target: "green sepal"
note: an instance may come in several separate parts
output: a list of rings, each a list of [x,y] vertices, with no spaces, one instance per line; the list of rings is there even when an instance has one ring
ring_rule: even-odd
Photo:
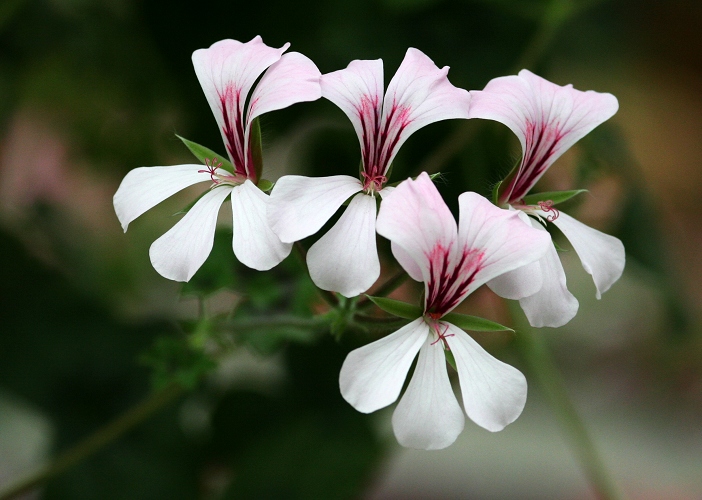
[[[422,308],[400,301],[383,297],[375,297],[366,295],[366,297],[382,310],[388,313],[401,318],[412,320],[416,319],[422,316],[423,312]]]
[[[498,200],[499,196],[499,189],[503,181],[499,181],[494,187],[492,191],[492,199],[493,203],[497,206],[499,206]]]
[[[215,152],[203,146],[176,134],[176,135],[186,146],[197,159],[205,165],[208,161],[213,161],[216,157],[218,165],[220,162],[222,166],[216,165],[233,174],[235,171],[234,167],[230,161],[226,157]]]
[[[255,171],[255,177],[257,180],[261,178],[263,170],[262,139],[259,118],[257,117],[252,121],[249,135],[249,145]]]
[[[438,173],[429,174],[429,176],[430,180],[434,181],[436,179],[441,177],[443,173],[439,172],[436,172]],[[404,180],[397,181],[393,183],[387,184],[386,187],[396,187],[400,184],[405,180],[407,179],[402,179]],[[412,177],[412,180],[416,180],[418,176],[414,176],[416,177]]]
[[[454,355],[453,354],[450,350],[444,349],[445,358],[452,368],[456,371],[458,371],[457,368]]]
[[[456,313],[450,313],[441,317],[439,321],[446,321],[464,330],[475,331],[482,331],[486,332],[493,331],[507,331],[514,332],[514,330],[510,328],[500,324],[483,318]]]
[[[274,184],[273,182],[266,179],[260,179],[257,185],[260,190],[264,192],[268,192],[273,188]]]
[[[190,203],[180,210],[172,214],[172,216],[184,215],[184,214],[188,213],[197,202],[208,193],[211,191],[207,190],[202,193]]]
[[[585,189],[577,189],[579,190],[557,191],[538,193],[525,196],[523,201],[525,205],[537,205],[541,201],[552,201],[554,205],[564,202],[580,194],[589,191]]]
[[[552,242],[555,248],[558,252],[568,252],[571,250],[562,247],[559,245],[552,239]]]

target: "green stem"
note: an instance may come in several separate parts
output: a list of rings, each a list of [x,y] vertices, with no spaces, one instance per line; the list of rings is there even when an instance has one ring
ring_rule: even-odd
[[[555,365],[545,340],[543,332],[535,332],[523,329],[517,337],[517,344],[523,357],[528,364],[531,373],[535,375],[559,420],[571,441],[572,447],[598,499],[607,500],[615,500],[623,497],[609,475],[603,462],[585,426],[569,396],[561,375]]]
[[[6,489],[0,493],[0,500],[7,500],[29,491],[43,483],[61,474],[122,436],[174,400],[184,392],[184,388],[179,385],[171,385],[154,393],[71,448],[61,454],[51,463]]]

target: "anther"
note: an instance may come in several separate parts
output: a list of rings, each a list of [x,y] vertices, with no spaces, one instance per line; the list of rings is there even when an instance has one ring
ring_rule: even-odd
[[[547,213],[552,212],[551,214],[546,216],[547,221],[552,222],[556,220],[559,217],[560,213],[553,205],[553,200],[547,200],[545,201],[539,201],[538,204],[542,211]]]
[[[368,192],[369,190],[373,192],[381,190],[384,185],[387,181],[387,177],[383,175],[379,175],[371,176],[364,171],[360,173],[364,179],[363,189]]]

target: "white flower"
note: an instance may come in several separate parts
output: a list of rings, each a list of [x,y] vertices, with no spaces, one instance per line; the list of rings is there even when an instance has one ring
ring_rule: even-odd
[[[449,383],[444,350],[450,350],[456,362],[465,411],[474,422],[491,431],[499,431],[520,415],[526,401],[527,385],[524,376],[516,369],[494,358],[462,330],[442,318],[451,311],[469,294],[483,284],[499,275],[535,261],[545,253],[550,243],[547,233],[534,230],[521,221],[517,212],[500,209],[476,193],[464,193],[459,197],[460,219],[458,226],[427,174],[423,173],[414,181],[406,180],[384,199],[377,221],[377,232],[391,241],[393,254],[412,278],[425,283],[424,312],[422,316],[389,336],[353,351],[347,356],[340,373],[341,395],[358,411],[369,413],[393,403],[398,397],[411,364],[419,351],[419,358],[411,380],[392,417],[393,428],[400,445],[423,449],[441,449],[453,443],[464,427],[464,416]]]
[[[425,54],[411,47],[383,94],[383,60],[355,60],[345,69],[323,75],[321,79],[322,95],[340,107],[350,119],[359,138],[362,157],[362,171],[359,178],[342,175],[318,178],[286,176],[279,179],[271,194],[268,217],[272,230],[285,242],[294,242],[316,233],[334,214],[344,202],[353,196],[346,210],[337,223],[311,247],[307,255],[307,262],[311,277],[318,287],[352,297],[368,289],[379,278],[380,268],[375,235],[377,204],[374,194],[387,195],[392,188],[386,186],[389,167],[399,148],[409,136],[421,127],[437,121],[453,118],[467,118],[470,96],[467,91],[454,87],[447,79],[448,66],[440,70]]]
[[[178,281],[188,281],[202,265],[212,249],[217,216],[221,204],[231,195],[233,218],[233,252],[242,263],[257,270],[266,270],[275,266],[290,253],[291,244],[282,242],[269,228],[266,217],[266,206],[270,198],[257,187],[260,176],[260,162],[255,161],[251,145],[251,126],[254,119],[266,112],[284,108],[298,102],[314,100],[320,98],[319,72],[314,63],[301,54],[293,52],[283,55],[289,44],[279,49],[266,46],[258,36],[246,43],[233,40],[222,40],[205,49],[196,50],[192,57],[195,71],[215,117],[234,170],[228,172],[216,158],[208,159],[207,166],[192,164],[163,167],[143,167],[134,169],[125,176],[114,197],[115,210],[125,232],[129,223],[146,211],[177,192],[195,183],[210,182],[210,188],[175,226],[154,242],[150,249],[150,258],[155,269],[166,278]],[[253,92],[252,86],[265,70]]]
[[[498,203],[502,206],[509,206],[555,224],[571,242],[585,269],[594,278],[597,299],[619,279],[625,266],[625,250],[620,240],[589,227],[553,207],[552,200],[543,199],[527,206],[523,199],[549,167],[570,147],[600,124],[615,114],[618,108],[617,98],[610,94],[576,90],[570,85],[560,87],[526,70],[522,70],[517,76],[507,76],[491,80],[483,91],[474,91],[469,117],[494,120],[503,123],[517,135],[523,148],[521,164],[500,185]],[[531,325],[557,327],[566,323],[577,314],[578,300],[567,290],[565,274],[556,250],[552,247],[540,261],[499,277],[488,284],[493,291],[505,298],[518,299]],[[543,285],[539,288],[535,287],[535,276],[543,276]],[[525,218],[526,222],[539,229],[543,229],[538,222]]]

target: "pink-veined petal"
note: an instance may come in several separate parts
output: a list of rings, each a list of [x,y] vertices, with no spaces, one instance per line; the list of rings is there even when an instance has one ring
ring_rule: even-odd
[[[153,243],[150,248],[149,254],[153,266],[163,277],[176,281],[188,281],[206,260],[211,251],[213,244],[218,212],[222,203],[231,192],[233,188],[226,186],[218,187],[207,193],[189,210],[177,224]]]
[[[525,405],[527,393],[527,381],[519,370],[498,360],[488,353],[474,340],[459,328],[447,322],[440,323],[448,326],[448,331],[445,337],[456,361],[464,407],[469,418],[482,427],[493,432],[499,431],[519,417]]]
[[[431,59],[418,49],[409,48],[400,66],[388,86],[384,99],[382,124],[387,138],[380,154],[379,163],[388,168],[400,147],[410,135],[422,127],[441,120],[461,118],[466,120],[469,116],[470,93],[451,84],[447,77],[449,67],[439,69]]]
[[[245,134],[244,113],[246,100],[253,84],[266,69],[279,60],[289,45],[289,43],[278,49],[265,45],[259,35],[245,43],[234,40],[222,40],[205,49],[198,49],[191,55],[196,74],[215,117],[231,160],[239,173],[248,175],[253,167],[248,165],[244,138]]]
[[[363,413],[370,413],[393,403],[397,398],[401,390],[408,371],[417,353],[430,333],[429,327],[421,317],[395,332],[381,339],[349,352],[342,366],[339,379],[340,389],[343,398],[357,410]]]
[[[565,325],[576,315],[579,305],[578,300],[567,290],[566,277],[557,251],[552,244],[546,253],[538,262],[543,278],[543,285],[537,293],[521,299],[520,304],[531,326],[538,327],[559,327]]]
[[[203,165],[187,164],[183,165],[148,167],[142,167],[131,170],[123,179],[113,198],[113,202],[116,214],[126,233],[129,223],[148,210],[174,194],[193,184],[212,180],[207,172],[199,172],[205,168]]]
[[[322,75],[320,82],[323,96],[338,106],[348,117],[351,121],[359,139],[363,156],[364,165],[375,162],[374,158],[368,156],[374,154],[376,138],[379,130],[384,88],[382,59],[376,60],[354,60],[344,69]]]
[[[446,448],[454,442],[463,429],[465,420],[462,410],[453,392],[448,376],[443,346],[441,342],[431,345],[434,340],[429,335],[420,350],[418,360],[411,380],[393,414],[392,423],[395,436],[401,445],[412,448],[430,450]]]
[[[458,233],[458,246],[464,253],[471,252],[481,256],[480,264],[472,282],[465,291],[466,296],[481,285],[504,273],[521,267],[538,260],[544,255],[551,243],[549,233],[536,230],[523,222],[519,216],[519,211],[510,211],[498,208],[477,193],[467,192],[459,196],[459,205],[460,213]]]
[[[300,240],[317,232],[332,216],[347,199],[362,189],[362,185],[358,179],[343,175],[315,178],[293,175],[280,177],[272,191],[268,211],[268,220],[271,228],[284,242],[292,242]]]
[[[310,248],[307,254],[307,263],[311,278],[319,288],[337,292],[346,297],[353,297],[369,289],[380,275],[380,264],[376,246],[375,224],[376,220],[376,198],[360,193],[353,198],[345,211],[335,225]]]
[[[422,269],[420,267],[408,253],[400,246],[396,242],[391,242],[391,250],[395,258],[402,267],[413,280],[420,282],[424,280],[422,273]]]
[[[299,102],[313,101],[321,98],[321,88],[319,82],[321,74],[315,64],[308,57],[296,52],[292,52],[283,55],[279,60],[270,66],[252,93],[246,119],[247,123],[246,130],[246,143],[248,148],[248,138],[251,122],[258,116],[270,111],[282,109]]]
[[[615,114],[618,108],[618,101],[612,94],[575,90],[572,85],[558,86],[526,70],[522,70],[516,75],[496,78],[490,81],[483,91],[473,91],[469,117],[494,120],[502,123],[511,129],[519,139],[522,147],[522,161],[517,175],[509,180],[509,185],[503,186],[501,202],[517,201],[524,197],[553,162],[582,137]]]
[[[292,243],[283,243],[269,227],[266,214],[269,196],[264,193],[248,179],[243,184],[234,188],[231,198],[232,202],[233,228],[233,251],[239,261],[249,267],[261,271],[268,270],[280,263],[291,252]]]
[[[562,212],[553,222],[563,233],[573,246],[580,259],[585,271],[592,275],[596,288],[596,297],[600,299],[602,293],[606,292],[621,276],[625,265],[625,250],[621,241],[617,238],[603,233],[584,224]],[[542,216],[547,217],[546,213],[539,211]]]
[[[422,281],[429,282],[431,278],[431,265],[430,258],[434,249],[440,247],[452,252],[456,244],[457,227],[454,218],[427,174],[422,172],[415,180],[409,179],[403,182],[382,201],[377,221],[377,232],[389,240],[397,246],[401,247],[421,271]],[[416,279],[417,271],[410,261],[402,256],[398,260],[401,265],[408,264],[404,269]]]
[[[487,282],[488,287],[498,295],[504,298],[515,300],[530,296],[538,292],[543,283],[540,261],[537,261],[500,275]],[[529,217],[526,213],[519,211],[519,217],[527,226],[539,229],[543,229],[541,225]],[[515,211],[511,206],[508,210]]]

